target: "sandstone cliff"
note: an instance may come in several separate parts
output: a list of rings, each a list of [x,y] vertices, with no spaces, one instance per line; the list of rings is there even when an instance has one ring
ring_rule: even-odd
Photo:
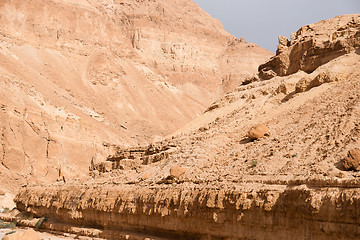
[[[112,144],[124,146],[142,144],[170,133],[202,113],[210,103],[241,81],[244,76],[255,73],[257,66],[271,56],[269,52],[252,44],[237,40],[225,31],[219,22],[213,19],[190,0],[123,1],[81,0],[60,1],[56,0],[5,0],[0,2],[0,111],[1,147],[0,181],[2,186],[18,186],[28,183],[35,183],[44,179],[53,180],[63,176],[67,178],[78,177],[85,174],[91,161],[102,159],[112,152]],[[235,61],[228,68],[226,63],[228,59],[244,60],[251,56],[249,68],[237,70]],[[235,46],[239,49],[227,53],[228,49]],[[238,76],[227,77],[236,70]],[[228,78],[226,85],[222,83],[222,78]]]
[[[116,230],[152,236],[156,239],[352,239],[358,238],[360,221],[359,214],[359,171],[346,171],[342,163],[349,150],[360,147],[360,56],[359,47],[345,45],[343,49],[327,48],[326,56],[334,56],[310,72],[301,71],[285,76],[277,76],[265,81],[246,82],[211,105],[204,114],[162,141],[143,147],[120,148],[104,162],[89,164],[90,176],[86,179],[40,186],[29,186],[21,191],[16,200],[18,208],[40,217],[49,216],[50,222],[45,227],[51,228],[53,223],[100,229],[94,236],[116,239]],[[360,15],[338,17],[320,23],[331,26],[338,20],[344,27],[343,32],[352,32],[346,39],[347,43],[356,42],[359,30],[352,25]],[[249,137],[248,131],[258,124],[265,124],[265,133],[255,138]],[[311,37],[312,41],[328,41],[315,33]],[[323,54],[320,50],[320,55],[305,55],[313,59],[322,59]],[[334,57],[339,52],[345,53]]]

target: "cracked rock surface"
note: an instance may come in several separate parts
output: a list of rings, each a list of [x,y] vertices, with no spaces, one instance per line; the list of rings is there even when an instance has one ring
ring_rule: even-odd
[[[15,192],[22,185],[44,182],[51,182],[57,179],[73,179],[86,175],[90,162],[102,159],[115,151],[113,145],[126,146],[144,144],[163,137],[200,115],[209,104],[233,89],[247,77],[255,73],[259,64],[265,62],[272,54],[256,45],[234,37],[225,31],[220,23],[203,11],[191,0],[123,1],[83,0],[58,1],[52,0],[5,0],[0,3],[0,170],[0,184],[6,190]]]

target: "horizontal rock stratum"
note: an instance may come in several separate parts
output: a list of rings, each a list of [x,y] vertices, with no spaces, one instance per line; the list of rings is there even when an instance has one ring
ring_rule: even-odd
[[[360,221],[357,213],[360,206],[360,192],[355,188],[345,188],[353,184],[340,183],[336,186],[306,185],[294,186],[257,184],[255,183],[231,184],[221,187],[215,188],[216,183],[210,183],[197,185],[184,183],[179,185],[146,187],[140,186],[116,184],[101,184],[76,185],[45,187],[33,187],[23,191],[17,196],[18,209],[31,212],[38,216],[46,216],[53,221],[61,222],[74,227],[90,227],[102,226],[103,230],[96,237],[102,237],[110,239],[122,239],[115,231],[135,232],[170,239],[302,239],[306,238],[319,239],[352,239],[358,236]],[[339,191],[338,186],[344,187]]]

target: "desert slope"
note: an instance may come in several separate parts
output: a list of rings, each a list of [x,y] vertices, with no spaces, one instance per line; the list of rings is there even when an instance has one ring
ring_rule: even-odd
[[[189,0],[164,1],[109,1],[93,0],[89,1],[27,0],[6,0],[0,2],[0,50],[1,152],[0,179],[2,185],[15,186],[45,180],[55,180],[59,177],[73,178],[86,174],[90,162],[102,159],[113,151],[112,145],[128,146],[146,143],[170,133],[201,114],[209,104],[237,83],[243,81],[244,77],[255,73],[257,66],[271,56],[270,52],[250,43],[239,41],[225,31],[220,23],[201,10],[196,4]],[[221,80],[236,70],[236,63],[224,68],[224,63],[229,59],[246,59],[250,53],[252,57],[250,68],[240,70],[238,77],[230,78],[226,87]],[[240,48],[227,55],[227,49],[234,44]]]

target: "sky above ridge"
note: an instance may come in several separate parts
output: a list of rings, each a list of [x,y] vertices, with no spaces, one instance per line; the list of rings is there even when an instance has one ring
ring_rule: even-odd
[[[360,13],[360,0],[265,0],[194,0],[199,6],[213,17],[221,21],[227,31],[238,38],[243,37],[249,42],[253,42],[275,53],[278,42],[278,36],[282,35],[290,38],[290,34],[297,31],[300,27],[317,22],[321,20],[328,19],[339,15]]]

